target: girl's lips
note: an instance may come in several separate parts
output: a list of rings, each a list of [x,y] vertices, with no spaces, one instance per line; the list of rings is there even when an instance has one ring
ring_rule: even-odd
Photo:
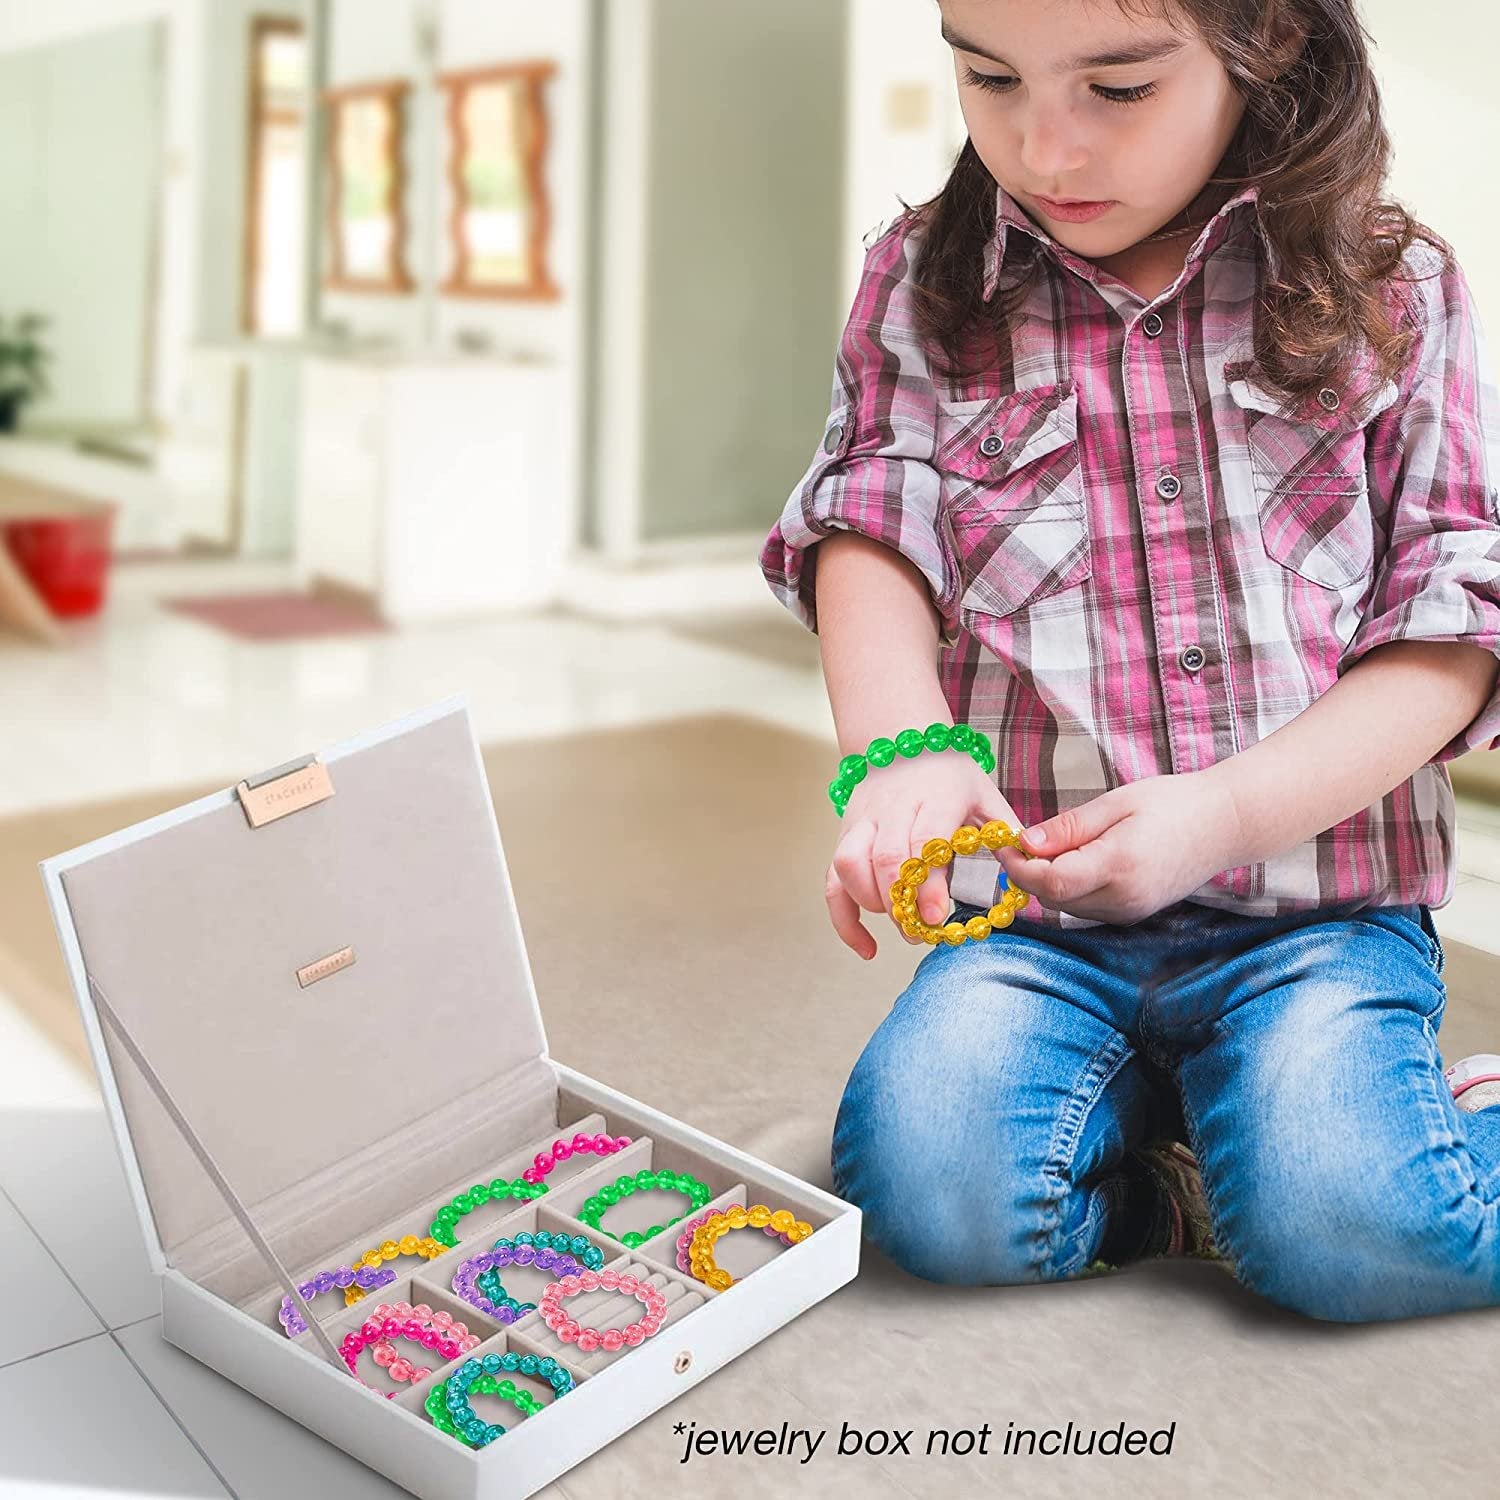
[[[1061,203],[1041,196],[1037,201],[1048,216],[1060,220],[1072,222],[1083,222],[1099,217],[1113,207],[1113,200]]]

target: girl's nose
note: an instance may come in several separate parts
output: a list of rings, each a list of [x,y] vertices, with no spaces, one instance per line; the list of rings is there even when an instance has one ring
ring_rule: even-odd
[[[1033,110],[1022,124],[1021,164],[1030,178],[1043,192],[1056,188],[1061,196],[1067,196],[1066,183],[1087,163],[1088,155],[1080,128],[1068,110],[1053,108]]]

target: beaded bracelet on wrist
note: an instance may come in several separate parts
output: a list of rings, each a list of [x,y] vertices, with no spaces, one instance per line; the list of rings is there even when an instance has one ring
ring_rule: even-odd
[[[545,1183],[527,1181],[524,1176],[508,1182],[498,1178],[487,1184],[476,1184],[466,1192],[456,1195],[453,1200],[438,1211],[429,1230],[432,1239],[447,1248],[454,1248],[458,1244],[455,1227],[462,1217],[487,1202],[512,1197],[519,1201],[529,1201],[545,1195],[548,1190]]]
[[[708,1187],[689,1174],[664,1169],[657,1171],[646,1169],[631,1176],[626,1175],[603,1187],[586,1201],[576,1216],[582,1223],[633,1250],[678,1222],[688,1214],[703,1208],[713,1194]],[[605,1213],[623,1198],[653,1189],[684,1193],[689,1199],[689,1207],[663,1224],[656,1224],[644,1231],[616,1235],[602,1227],[601,1221]]]
[[[839,762],[838,773],[827,789],[829,797],[841,818],[856,786],[865,779],[871,767],[882,768],[891,765],[898,755],[909,760],[926,750],[936,752],[952,749],[969,754],[987,775],[994,772],[995,762],[987,737],[967,724],[946,725],[936,721],[924,730],[905,729],[893,739],[881,737],[872,741],[863,754],[855,753],[846,756]]]

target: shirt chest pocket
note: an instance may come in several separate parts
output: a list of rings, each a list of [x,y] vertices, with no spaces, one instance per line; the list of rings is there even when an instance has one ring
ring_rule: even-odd
[[[1243,447],[1236,449],[1232,438],[1224,461],[1235,462],[1237,452],[1246,468],[1266,556],[1300,576],[1329,589],[1343,590],[1367,582],[1374,568],[1376,528],[1368,487],[1365,426],[1398,397],[1397,384],[1387,380],[1361,411],[1340,392],[1325,387],[1316,400],[1288,415],[1284,399],[1242,373],[1225,369],[1227,389],[1243,424]]]
[[[941,519],[947,529],[961,577],[963,610],[1003,617],[1088,577],[1091,571],[1088,524],[1078,445],[1076,387],[1071,379],[984,400],[939,405],[935,465],[941,477]]]

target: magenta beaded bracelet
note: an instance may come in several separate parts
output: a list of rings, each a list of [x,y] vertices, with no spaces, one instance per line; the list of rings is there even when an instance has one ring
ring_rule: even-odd
[[[437,1353],[442,1361],[454,1360],[463,1351],[458,1340],[441,1336],[436,1329],[424,1328],[414,1319],[403,1320],[392,1316],[381,1320],[372,1318],[343,1338],[340,1351],[351,1373],[365,1385],[358,1372],[358,1356],[367,1345],[394,1339],[409,1340]],[[431,1373],[430,1368],[417,1373],[419,1368],[402,1359],[393,1358],[388,1370],[395,1379],[420,1379]],[[385,1391],[387,1399],[395,1397],[395,1391]],[[382,1356],[376,1354],[377,1363],[383,1363]]]
[[[414,1306],[404,1301],[393,1305],[381,1304],[370,1315],[370,1321],[381,1323],[393,1317],[402,1324],[403,1332],[409,1336],[408,1322],[415,1322],[422,1331],[416,1336],[423,1346],[436,1349],[439,1344],[426,1342],[426,1334],[430,1331],[436,1333],[439,1341],[448,1340],[457,1344],[460,1353],[467,1353],[482,1341],[479,1336],[471,1334],[464,1323],[456,1321],[448,1312],[433,1309],[425,1303]],[[368,1346],[377,1365],[386,1368],[392,1379],[417,1381],[432,1373],[430,1369],[414,1366],[399,1356],[392,1343],[384,1336]]]
[[[694,1232],[704,1223],[737,1208],[743,1209],[743,1205],[731,1204],[728,1209],[710,1208],[688,1221],[683,1232],[677,1239],[676,1260],[679,1269],[685,1273],[692,1274],[689,1252]],[[766,1235],[777,1238],[789,1248],[794,1242],[788,1233],[779,1233],[768,1224],[762,1229]]]
[[[569,1142],[559,1138],[548,1153],[537,1153],[533,1166],[522,1173],[522,1179],[536,1186],[553,1170],[558,1162],[569,1159],[574,1153],[593,1153],[602,1156],[615,1153],[631,1143],[629,1137],[611,1137],[604,1134],[589,1136],[580,1132]]]

